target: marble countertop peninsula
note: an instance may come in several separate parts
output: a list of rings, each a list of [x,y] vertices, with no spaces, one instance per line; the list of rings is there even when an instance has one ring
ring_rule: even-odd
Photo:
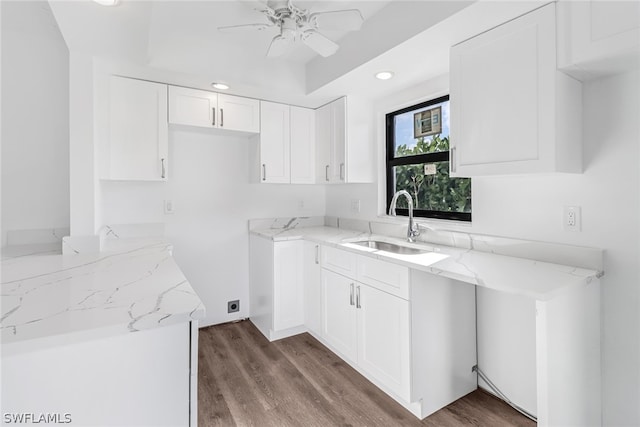
[[[24,349],[43,347],[131,332],[203,318],[205,313],[204,306],[171,256],[171,244],[162,238],[120,239],[105,245],[101,253],[64,255],[50,245],[30,245],[18,248],[3,248],[1,268],[2,304],[1,326],[3,354],[12,346],[20,346]]]
[[[376,233],[372,225],[356,226],[360,231],[351,229],[322,225],[315,223],[291,227],[284,223],[264,227],[266,223],[256,222],[250,225],[250,233],[275,241],[282,241],[302,239],[390,262],[490,289],[531,298],[540,301],[547,301],[566,291],[585,285],[602,276],[603,272],[597,265],[593,268],[582,265],[568,265],[564,262],[576,259],[587,259],[593,264],[601,263],[602,251],[596,249],[532,242],[525,251],[520,240],[517,245],[511,242],[514,249],[491,248],[491,241],[484,236],[477,248],[473,248],[473,237],[468,239],[471,243],[459,247],[425,242],[409,243],[403,238]],[[377,240],[400,244],[426,250],[428,252],[417,254],[397,254],[352,244],[357,240]],[[558,263],[548,261],[549,252],[557,253]],[[508,253],[508,250],[515,252],[518,256],[502,254],[498,252]],[[522,253],[531,253],[531,257],[523,257]],[[545,252],[538,256],[537,252]]]

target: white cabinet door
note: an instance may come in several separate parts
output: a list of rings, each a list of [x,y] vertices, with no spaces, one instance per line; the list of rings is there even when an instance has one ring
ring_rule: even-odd
[[[167,111],[167,85],[132,79],[112,76],[110,82],[109,132],[109,141],[110,161],[107,178],[115,180],[155,180],[162,181],[167,179],[168,171],[168,136]]]
[[[341,183],[372,182],[374,169],[373,142],[370,136],[370,129],[372,125],[371,102],[364,99],[342,97],[316,110],[316,183]]]
[[[218,110],[218,94],[213,92],[173,86],[169,86],[169,123],[176,124],[212,128],[218,126]]]
[[[269,340],[273,326],[274,272],[275,268],[274,263],[274,245],[272,240],[254,235],[250,235],[249,246],[249,316],[251,321],[260,331]]]
[[[363,284],[357,284],[356,292],[357,314],[358,366],[405,401],[409,401],[411,384],[410,379],[410,314],[408,301]]]
[[[332,109],[330,103],[321,107],[316,110],[316,183],[328,183],[330,180],[329,173],[331,154],[331,115]]]
[[[322,284],[322,320],[323,324],[322,335],[326,342],[345,358],[353,362],[357,362],[357,351],[355,295],[355,281],[322,268],[321,276]]]
[[[329,182],[340,183],[345,182],[346,172],[346,108],[346,98],[343,97],[331,103],[331,134],[330,155]]]
[[[229,130],[256,133],[260,132],[260,104],[258,100],[254,99],[223,94],[218,94],[218,107],[219,121],[218,119],[219,128]]]
[[[274,314],[273,325],[273,331],[279,331],[304,325],[303,264],[304,260],[303,241],[295,241],[274,242],[274,291],[273,310]]]
[[[550,4],[452,47],[450,58],[451,93],[451,176],[466,176],[545,172],[581,172],[580,109],[581,84],[556,70],[555,5]]]
[[[309,331],[318,336],[322,336],[322,297],[321,270],[319,258],[320,256],[320,246],[316,243],[304,241],[303,284],[304,282],[304,312],[305,324]]]
[[[300,107],[290,106],[290,179],[292,184],[311,184],[315,183],[315,114],[314,110]]]
[[[577,78],[584,80],[622,72],[636,68],[640,57],[640,1],[616,1],[586,0],[584,1],[562,1],[558,3],[558,27],[559,31],[558,56],[559,66]]]
[[[290,183],[290,131],[289,126],[290,122],[289,105],[261,101],[260,139],[261,181],[265,183]]]

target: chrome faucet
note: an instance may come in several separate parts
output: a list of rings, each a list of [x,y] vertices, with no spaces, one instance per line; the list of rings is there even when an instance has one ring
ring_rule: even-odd
[[[420,235],[419,226],[413,221],[413,201],[411,195],[405,190],[400,190],[395,193],[391,201],[389,212],[389,215],[396,216],[396,206],[398,197],[402,195],[407,199],[409,215],[409,220],[407,234],[407,240],[412,243],[415,242],[415,238]]]

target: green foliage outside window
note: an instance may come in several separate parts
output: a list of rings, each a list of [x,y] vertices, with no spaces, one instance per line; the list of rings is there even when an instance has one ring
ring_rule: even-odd
[[[395,174],[396,190],[405,189],[412,195],[415,209],[428,210],[444,212],[471,212],[471,180],[467,178],[449,178],[449,161],[435,162],[436,174],[425,174],[425,163],[394,166]],[[434,136],[417,138],[417,144],[412,148],[408,148],[406,144],[397,146],[395,154],[396,158],[422,154],[449,151],[449,137],[447,136],[441,138],[439,134]],[[398,207],[407,208],[406,200],[401,197],[398,201]]]

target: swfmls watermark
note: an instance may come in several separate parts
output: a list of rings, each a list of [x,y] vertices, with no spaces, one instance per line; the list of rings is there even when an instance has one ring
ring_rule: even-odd
[[[72,417],[70,413],[28,413],[29,412],[21,413],[3,413],[3,424],[40,424],[38,423],[46,424],[68,424],[72,422]]]

